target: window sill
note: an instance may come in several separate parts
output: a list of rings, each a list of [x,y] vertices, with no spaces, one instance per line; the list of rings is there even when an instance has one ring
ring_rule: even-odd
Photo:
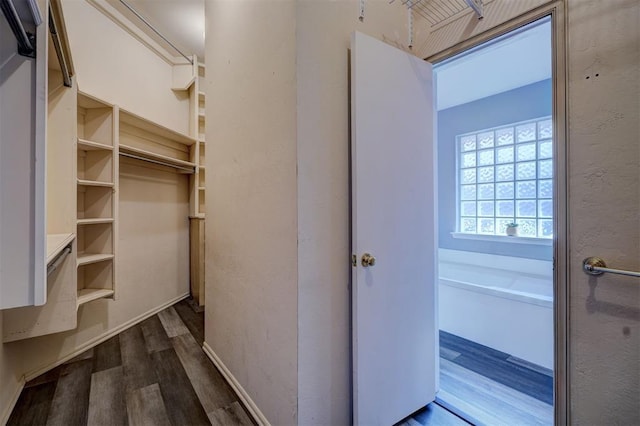
[[[463,239],[481,241],[487,241],[491,242],[523,244],[547,246],[552,246],[553,242],[553,239],[542,238],[538,238],[515,236],[490,235],[474,234],[455,232],[451,232],[452,237],[458,239]]]

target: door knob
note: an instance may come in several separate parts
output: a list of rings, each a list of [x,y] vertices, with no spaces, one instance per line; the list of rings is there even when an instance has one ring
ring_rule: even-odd
[[[363,254],[361,262],[363,267],[374,266],[376,261],[375,257],[368,253],[364,253],[366,254]]]

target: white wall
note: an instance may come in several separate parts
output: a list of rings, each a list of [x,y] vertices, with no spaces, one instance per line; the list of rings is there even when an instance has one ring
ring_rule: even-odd
[[[172,80],[172,66],[115,23],[93,6],[86,0],[63,0],[64,13],[79,89],[109,103],[116,104],[125,109],[164,126],[185,134],[189,133],[189,107],[188,92],[184,91],[180,92],[171,90]]]
[[[438,270],[439,274],[438,300],[439,318],[439,329],[517,357],[550,369],[554,366],[553,262],[456,250],[440,249]]]
[[[296,1],[222,1],[206,1],[206,77],[207,109],[206,281],[205,340],[272,424],[295,424],[297,419],[297,292],[296,81],[295,53]]]
[[[348,63],[351,32],[357,30],[390,43],[406,43],[406,10],[400,3],[391,5],[386,1],[366,1],[365,22],[358,21],[358,1],[300,1],[297,10],[297,29],[298,129],[297,134],[298,166],[298,421],[304,425],[346,425],[351,423],[350,372],[350,283],[349,176],[349,106]]]

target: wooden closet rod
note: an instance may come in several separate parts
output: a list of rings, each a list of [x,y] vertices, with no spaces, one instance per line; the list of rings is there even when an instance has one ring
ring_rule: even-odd
[[[192,167],[185,167],[169,163],[140,156],[123,152],[118,153],[122,156],[138,160],[149,162],[155,164],[173,168],[184,171],[190,174],[194,174],[196,170]]]

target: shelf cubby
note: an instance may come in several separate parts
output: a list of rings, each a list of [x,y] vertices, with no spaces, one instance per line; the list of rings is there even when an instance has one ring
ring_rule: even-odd
[[[199,144],[199,164],[201,167],[205,166],[205,160],[206,148],[205,150],[206,144],[202,141],[200,141]]]
[[[96,186],[79,182],[77,193],[77,220],[90,219],[113,219],[113,183],[108,186]]]
[[[205,172],[205,168],[201,167],[199,169],[199,185],[198,183],[199,188],[204,189],[204,188],[206,185]]]
[[[79,139],[96,143],[113,146],[113,107],[88,96],[80,93],[78,97],[77,131]]]
[[[77,281],[77,306],[79,306],[96,299],[105,298],[114,296],[113,283],[114,274],[112,257],[95,262],[82,264],[78,266]]]
[[[96,224],[78,226],[77,239],[78,264],[91,263],[87,261],[83,262],[79,259],[89,256],[104,255],[113,256],[113,227],[111,223],[102,223]]]
[[[79,181],[88,181],[109,183],[113,183],[114,179],[113,173],[114,169],[113,164],[113,151],[101,149],[92,149],[84,150],[79,143],[77,157],[78,170],[77,175]]]
[[[199,117],[198,122],[198,129],[199,139],[200,141],[204,141],[205,139],[205,122],[204,117]]]
[[[199,196],[198,198],[199,202],[199,206],[198,210],[200,214],[204,214],[205,212],[205,192],[204,188],[201,188],[199,191]]]

